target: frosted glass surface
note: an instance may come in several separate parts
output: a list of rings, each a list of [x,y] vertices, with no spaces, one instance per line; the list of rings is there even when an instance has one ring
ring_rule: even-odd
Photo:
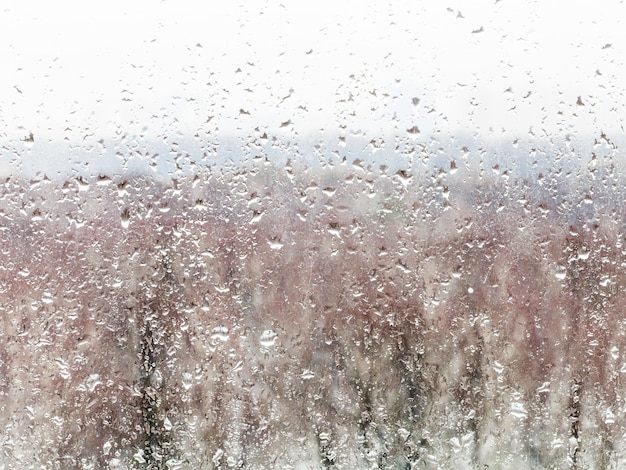
[[[625,98],[625,5],[611,0],[558,7],[552,2],[270,2],[209,2],[17,3],[2,7],[0,38],[0,295],[0,469],[311,469],[626,468],[626,314]]]

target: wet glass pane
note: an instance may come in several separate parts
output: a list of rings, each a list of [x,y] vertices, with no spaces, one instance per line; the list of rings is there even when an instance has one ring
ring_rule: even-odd
[[[562,5],[515,2],[269,2],[199,4],[190,2],[18,3],[2,6],[0,53],[0,341],[0,467],[44,469],[308,469],[623,468],[626,457],[625,315],[626,239],[624,132],[624,6],[619,1]]]

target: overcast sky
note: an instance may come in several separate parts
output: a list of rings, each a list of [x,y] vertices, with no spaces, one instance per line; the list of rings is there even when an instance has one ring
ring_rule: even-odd
[[[391,138],[429,139],[433,134],[473,134],[487,138],[522,139],[573,134],[623,134],[626,74],[626,7],[620,0],[582,1],[475,0],[413,1],[354,1],[282,2],[272,0],[261,2],[118,1],[104,2],[0,2],[0,59],[4,67],[0,76],[0,172],[41,166],[47,173],[66,166],[59,154],[72,153],[72,166],[84,159],[92,170],[117,169],[114,154],[134,149],[140,154],[160,151],[151,141],[162,141],[168,149],[174,140],[192,153],[231,137],[252,141],[257,132],[291,141],[359,134],[364,140]]]

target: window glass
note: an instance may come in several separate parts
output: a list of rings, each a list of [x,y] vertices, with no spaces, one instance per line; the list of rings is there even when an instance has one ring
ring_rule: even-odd
[[[269,2],[25,2],[2,6],[0,90],[0,461],[6,468],[167,469],[254,468],[621,468],[626,457],[624,305],[626,301],[624,101],[624,4],[616,0],[567,4],[508,1],[380,2]]]

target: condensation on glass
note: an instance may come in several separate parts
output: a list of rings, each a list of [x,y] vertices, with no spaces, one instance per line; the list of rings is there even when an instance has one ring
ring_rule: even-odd
[[[614,0],[563,9],[511,2],[357,3],[213,5],[211,10],[169,1],[128,5],[8,7],[2,19],[0,127],[0,468],[98,469],[537,468],[624,468],[625,458],[626,292],[624,110],[623,5]]]

